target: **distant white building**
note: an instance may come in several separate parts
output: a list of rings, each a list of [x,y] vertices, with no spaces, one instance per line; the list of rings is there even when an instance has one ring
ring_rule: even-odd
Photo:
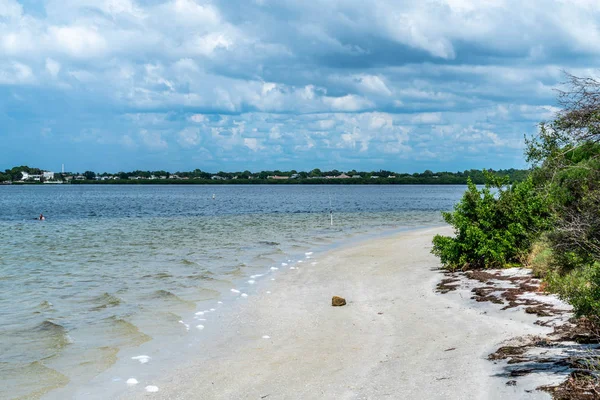
[[[26,172],[23,171],[22,173],[21,171],[22,177],[21,181],[33,180],[34,181],[40,181],[42,175],[34,174],[30,174]]]
[[[39,181],[43,178],[45,180],[53,180],[54,178],[54,172],[47,171],[43,171],[43,173],[41,174],[31,174],[25,171],[21,172],[22,176],[21,181],[29,181],[27,180]]]

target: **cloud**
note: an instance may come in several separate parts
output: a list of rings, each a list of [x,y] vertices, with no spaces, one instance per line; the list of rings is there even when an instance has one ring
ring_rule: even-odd
[[[34,83],[35,78],[33,71],[31,67],[25,64],[18,62],[15,61],[11,62],[0,63],[0,84],[9,85],[19,85],[30,84]]]
[[[0,1],[0,125],[16,151],[0,150],[0,159],[20,165],[17,154],[26,154],[28,148],[20,146],[22,135],[36,135],[51,124],[53,144],[66,146],[57,156],[78,158],[74,143],[101,140],[107,152],[129,151],[148,152],[157,163],[194,166],[183,154],[211,154],[206,159],[214,169],[227,169],[232,160],[261,168],[279,160],[293,167],[357,161],[383,166],[413,169],[425,160],[441,167],[482,167],[481,163],[506,166],[522,166],[522,136],[536,131],[536,123],[557,113],[554,88],[562,82],[562,69],[581,76],[596,75],[600,51],[600,5],[590,0],[550,0],[544,1],[490,0],[483,2],[459,0],[381,0],[249,1],[233,0],[41,0],[36,2]],[[497,155],[500,161],[486,160],[485,154]],[[108,158],[97,156],[99,166]]]
[[[198,129],[192,128],[186,128],[178,133],[178,143],[183,147],[188,148],[196,146],[200,143],[200,137]]]
[[[45,67],[48,72],[49,73],[55,78],[56,78],[61,68],[61,64],[54,60],[50,58],[46,59]]]
[[[168,144],[162,137],[160,132],[154,132],[143,129],[139,132],[139,136],[143,144],[148,148],[152,150],[162,150],[167,148]]]

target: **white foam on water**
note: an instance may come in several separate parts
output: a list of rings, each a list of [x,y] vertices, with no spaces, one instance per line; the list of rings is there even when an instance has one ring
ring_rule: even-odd
[[[272,267],[269,269],[274,271],[280,269],[276,267]]]
[[[135,356],[130,359],[135,360],[136,360],[140,362],[142,364],[144,364],[150,361],[151,357],[150,357],[146,355],[142,355],[138,356]]]
[[[201,318],[195,317],[194,319],[198,321],[208,321],[204,318]]]
[[[263,339],[270,339],[270,336],[266,335],[262,336]]]
[[[198,311],[200,312],[196,312],[195,315],[198,316],[204,315],[204,311]]]
[[[146,386],[145,389],[146,391],[151,393],[158,392],[159,390],[157,386],[149,385],[150,386]]]
[[[235,293],[237,293],[235,294],[240,293],[240,291],[236,289],[231,289],[231,292]]]
[[[299,260],[298,263],[303,263],[303,260]]]
[[[242,293],[241,296],[242,297],[246,298],[247,296],[248,298],[248,294],[244,293]]]
[[[319,264],[316,262],[312,262],[311,265],[315,266],[315,265]]]
[[[294,266],[290,267],[290,270],[292,270],[296,269],[296,267],[292,267]]]
[[[284,262],[283,263],[282,261],[281,266],[287,266],[288,264]]]
[[[312,252],[306,252],[305,254],[306,256],[310,256],[314,253]]]
[[[204,325],[200,325],[202,324],[198,325],[195,327],[199,330],[203,330],[205,328]]]
[[[286,260],[289,262],[292,262],[292,260],[290,259]]]
[[[271,294],[271,291],[268,291],[265,293],[270,294]]]
[[[213,308],[212,308],[208,311],[213,312],[217,310]]]
[[[129,378],[126,382],[126,384],[131,386],[136,385],[140,382],[136,381],[138,380],[134,378]]]
[[[256,283],[255,280],[248,280],[247,283],[251,284],[255,284]]]
[[[184,325],[187,331],[189,331],[189,324],[186,323],[181,320],[177,322],[179,322],[179,323]]]
[[[254,274],[256,275],[252,275],[251,278],[254,279],[258,278],[263,276],[263,274]]]
[[[271,281],[275,281],[275,278],[271,278]]]
[[[221,301],[216,302],[219,304],[223,304],[223,302]]]

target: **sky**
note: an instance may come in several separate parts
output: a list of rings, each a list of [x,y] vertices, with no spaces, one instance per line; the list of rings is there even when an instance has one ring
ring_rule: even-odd
[[[63,163],[68,171],[188,170],[199,168],[206,171],[348,169],[408,172],[527,167],[523,157],[524,136],[536,134],[539,121],[551,119],[557,110],[555,89],[565,80],[563,70],[579,76],[595,76],[600,55],[600,3],[594,0],[310,0],[0,0],[0,170],[21,164],[58,171]]]

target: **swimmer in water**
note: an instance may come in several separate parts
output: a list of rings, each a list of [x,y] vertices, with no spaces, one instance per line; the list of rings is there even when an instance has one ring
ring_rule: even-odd
[[[45,216],[44,218],[43,214],[40,214],[39,218],[37,218],[41,221],[45,220]]]

